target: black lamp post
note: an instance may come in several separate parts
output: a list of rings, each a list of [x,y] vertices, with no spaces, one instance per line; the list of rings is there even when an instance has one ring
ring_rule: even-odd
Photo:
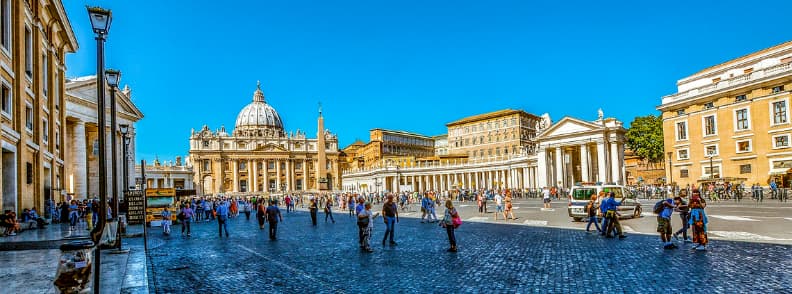
[[[710,160],[710,179],[714,179],[713,161],[714,155],[715,157],[715,153],[714,151],[710,151],[709,153],[708,151],[708,156]]]
[[[98,143],[99,143],[98,153],[99,167],[98,173],[99,181],[99,212],[98,223],[91,232],[91,236],[92,240],[96,246],[94,253],[94,293],[100,293],[101,269],[101,257],[99,245],[106,222],[107,180],[105,135],[106,137],[105,124],[105,90],[104,67],[104,44],[112,19],[112,15],[111,11],[98,7],[86,7],[93,30],[96,35],[97,47],[97,70],[96,74],[97,86],[97,106],[99,137]]]
[[[122,195],[126,198],[123,200],[127,201],[126,197],[128,190],[128,153],[128,146],[131,140],[128,134],[129,130],[129,124],[119,124],[119,130],[121,134],[123,142],[122,149],[123,164],[122,165],[123,170],[122,173],[122,183],[123,191]],[[117,228],[117,240],[116,247],[119,253],[122,252],[128,252],[128,250],[122,250],[121,233],[121,223],[119,218],[119,224]],[[119,206],[119,202],[117,199],[114,204],[115,204],[115,210],[120,214]]]
[[[111,136],[111,180],[113,189],[111,194],[112,196],[112,201],[111,205],[112,209],[112,220],[118,220],[119,199],[118,192],[119,189],[117,171],[117,155],[116,128],[117,124],[116,119],[117,119],[116,110],[116,90],[120,81],[121,72],[113,69],[107,69],[105,72],[106,81],[110,91],[110,100],[111,128],[110,132]]]

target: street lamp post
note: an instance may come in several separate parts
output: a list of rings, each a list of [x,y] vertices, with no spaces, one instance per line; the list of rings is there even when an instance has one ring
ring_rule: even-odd
[[[713,159],[715,155],[715,153],[714,151],[710,151],[709,153],[708,151],[708,156],[710,160],[710,179],[714,179],[713,163]]]
[[[122,176],[122,180],[123,194],[126,202],[126,195],[128,191],[128,146],[131,140],[129,136],[129,124],[119,124],[119,130],[122,136],[123,143],[122,148],[122,154],[123,160],[122,169],[123,167]],[[117,233],[117,242],[116,247],[118,252],[128,252],[128,250],[122,250],[121,223],[119,218],[119,223]],[[115,206],[116,211],[120,214],[119,205],[117,200]]]
[[[97,70],[96,74],[97,86],[97,107],[99,136],[98,141],[99,146],[98,151],[99,168],[98,172],[99,182],[99,195],[100,199],[98,212],[99,214],[98,223],[91,232],[91,237],[96,247],[94,253],[94,293],[100,293],[101,269],[101,255],[99,245],[106,222],[106,212],[107,182],[105,137],[106,135],[105,127],[106,123],[105,118],[105,90],[104,67],[104,45],[112,19],[112,15],[111,11],[98,7],[86,7],[97,43]]]
[[[113,189],[112,192],[112,220],[118,220],[118,210],[119,206],[118,195],[119,185],[118,187],[117,164],[117,149],[116,134],[117,130],[116,99],[116,90],[120,81],[120,71],[112,69],[107,69],[105,72],[106,79],[110,92],[110,102],[111,128],[110,132],[111,136],[111,180]]]

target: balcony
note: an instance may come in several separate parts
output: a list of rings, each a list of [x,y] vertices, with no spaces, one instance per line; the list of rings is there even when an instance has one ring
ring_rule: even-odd
[[[715,92],[733,89],[752,83],[764,80],[767,80],[785,75],[792,74],[792,63],[785,63],[769,67],[746,74],[737,76],[719,81],[720,82],[691,89],[687,91],[669,95],[662,97],[662,105],[674,103],[684,100],[701,97]]]

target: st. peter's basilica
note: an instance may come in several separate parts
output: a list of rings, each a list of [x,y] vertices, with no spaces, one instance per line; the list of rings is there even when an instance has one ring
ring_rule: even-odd
[[[340,190],[340,172],[338,162],[339,153],[337,136],[324,129],[321,108],[318,115],[317,139],[307,138],[305,132],[299,130],[287,133],[279,114],[266,100],[259,84],[253,95],[252,102],[243,108],[238,115],[235,127],[230,135],[223,126],[213,132],[205,124],[200,131],[193,130],[190,139],[190,157],[195,169],[195,182],[199,188],[198,195],[237,194],[257,194],[263,192],[308,191]]]

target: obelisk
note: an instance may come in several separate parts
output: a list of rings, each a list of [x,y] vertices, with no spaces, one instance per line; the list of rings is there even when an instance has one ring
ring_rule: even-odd
[[[329,189],[326,167],[325,140],[325,134],[323,124],[322,108],[320,102],[319,107],[318,127],[317,134],[317,163],[318,167],[316,170],[317,190],[321,191]]]

